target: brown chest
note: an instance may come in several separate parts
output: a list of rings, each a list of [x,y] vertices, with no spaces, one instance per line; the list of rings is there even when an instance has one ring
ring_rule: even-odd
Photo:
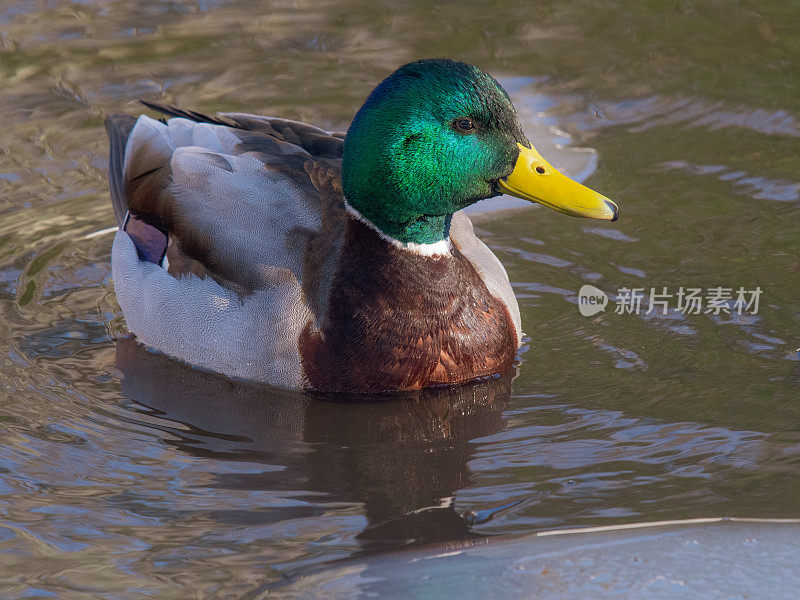
[[[478,378],[507,371],[512,365],[517,347],[516,333],[506,306],[490,294],[472,264],[456,249],[448,256],[424,257],[394,247],[365,225],[350,219],[338,267],[332,283],[327,313],[320,330],[309,326],[301,336],[300,348],[305,376],[313,390],[365,393],[393,390],[414,390],[426,387],[457,384]]]

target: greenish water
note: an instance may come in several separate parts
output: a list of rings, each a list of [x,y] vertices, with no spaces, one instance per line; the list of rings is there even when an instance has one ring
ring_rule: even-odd
[[[240,598],[279,593],[282,576],[327,561],[409,544],[578,526],[703,516],[800,517],[800,210],[800,6],[797,2],[585,1],[462,3],[297,2],[65,2],[24,0],[0,2],[0,432],[0,595],[4,598]],[[83,237],[114,224],[105,181],[106,141],[101,119],[109,111],[139,112],[138,98],[161,99],[199,110],[238,110],[279,115],[343,129],[373,85],[401,63],[425,56],[452,56],[472,62],[503,79],[532,128],[597,151],[598,166],[587,183],[620,203],[622,219],[615,223],[588,222],[536,208],[479,218],[475,228],[503,261],[517,292],[529,344],[513,377],[374,405],[335,403],[235,384],[194,372],[115,340],[126,332],[110,279],[110,236]],[[613,298],[605,314],[580,316],[576,291],[587,282],[613,295],[621,288],[762,288],[758,315],[615,314]]]

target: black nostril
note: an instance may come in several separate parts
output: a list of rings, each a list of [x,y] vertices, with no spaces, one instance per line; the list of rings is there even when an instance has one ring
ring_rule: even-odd
[[[538,166],[535,169],[537,173],[542,174],[546,173],[544,167]]]

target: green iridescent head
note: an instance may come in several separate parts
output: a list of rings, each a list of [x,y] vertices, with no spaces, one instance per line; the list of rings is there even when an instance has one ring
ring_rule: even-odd
[[[460,62],[442,59],[415,61],[399,68],[374,89],[356,115],[346,137],[343,160],[343,184],[345,196],[349,204],[387,235],[404,243],[432,243],[448,238],[450,219],[453,213],[479,200],[499,194],[498,180],[511,175],[520,152],[519,144],[530,145],[522,131],[508,95],[496,80],[476,67]]]

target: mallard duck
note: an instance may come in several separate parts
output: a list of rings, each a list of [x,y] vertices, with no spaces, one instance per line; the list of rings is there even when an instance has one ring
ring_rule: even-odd
[[[372,393],[454,385],[510,370],[522,338],[518,306],[504,268],[488,247],[477,238],[463,207],[505,192],[571,215],[616,220],[618,212],[614,202],[558,173],[532,146],[523,133],[508,94],[494,78],[474,66],[452,60],[430,59],[408,63],[391,74],[370,93],[345,135],[291,120],[238,113],[219,113],[214,117],[165,105],[145,102],[167,119],[113,115],[105,121],[110,140],[109,186],[119,228],[113,243],[112,268],[115,291],[130,331],[140,343],[190,364],[238,379],[255,381],[282,388],[351,393]]]

